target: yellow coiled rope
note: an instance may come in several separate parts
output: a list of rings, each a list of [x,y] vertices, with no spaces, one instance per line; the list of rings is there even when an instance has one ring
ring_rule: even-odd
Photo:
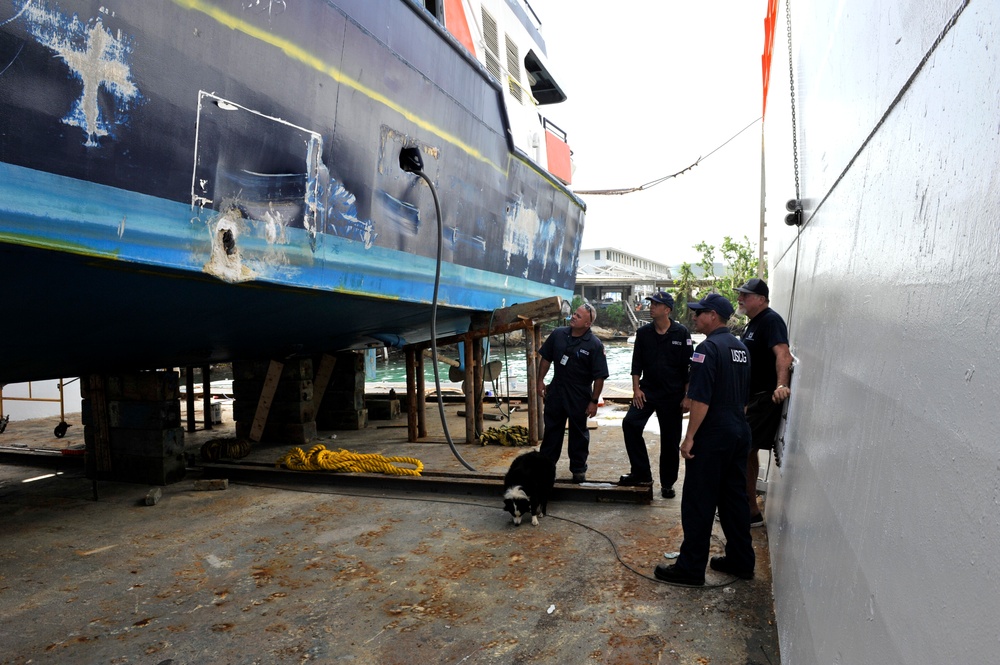
[[[342,449],[336,452],[326,449],[323,444],[317,444],[306,453],[300,448],[294,448],[278,460],[277,465],[298,471],[322,470],[338,472],[371,473],[381,473],[391,475],[419,476],[423,468],[422,462],[416,458],[404,457],[388,457],[377,454],[368,454],[356,453]],[[412,464],[416,469],[400,468],[393,463]]]

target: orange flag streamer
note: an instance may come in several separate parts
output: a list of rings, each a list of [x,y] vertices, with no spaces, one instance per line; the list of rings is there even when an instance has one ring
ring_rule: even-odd
[[[764,23],[765,40],[762,58],[763,100],[762,109],[762,116],[766,116],[766,109],[769,85],[769,77],[773,52],[778,0],[768,0],[768,8]]]

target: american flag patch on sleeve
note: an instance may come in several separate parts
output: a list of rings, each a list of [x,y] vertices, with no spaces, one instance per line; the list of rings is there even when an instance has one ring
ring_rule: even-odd
[[[703,363],[705,359],[705,355],[701,353],[694,352],[691,358],[692,362]]]

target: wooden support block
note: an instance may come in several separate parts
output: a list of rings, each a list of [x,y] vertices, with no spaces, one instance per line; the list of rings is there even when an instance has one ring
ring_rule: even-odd
[[[268,423],[303,423],[317,420],[312,402],[295,401],[287,402],[274,400],[270,405],[268,413]],[[257,407],[253,404],[235,402],[233,409],[233,416],[235,421],[253,422],[256,417]]]
[[[312,402],[315,394],[313,380],[286,379],[278,382],[274,397],[275,401],[289,402],[294,401]],[[233,381],[233,396],[237,402],[247,402],[256,403],[263,389],[263,378],[256,380],[242,379]]]
[[[93,434],[92,442],[87,445],[88,450],[93,451],[95,476],[99,473],[106,473],[111,471],[110,434],[110,428],[108,412],[108,402],[106,388],[106,378],[102,375],[89,375],[86,381],[89,398],[92,402]],[[85,430],[89,429],[90,425]]]
[[[316,425],[318,429],[327,430],[361,430],[366,428],[368,424],[368,409],[361,409],[359,410],[327,411],[322,413],[317,421]]]
[[[314,376],[313,369],[314,365],[311,358],[298,358],[285,361],[282,365],[281,380],[312,380]],[[270,372],[271,366],[270,361],[238,361],[233,363],[234,380],[259,380]]]
[[[283,370],[283,363],[272,360],[270,363],[259,400],[255,417],[248,437],[251,441],[259,442],[263,433],[267,418],[274,395]]]
[[[370,418],[374,420],[389,420],[399,418],[401,414],[401,409],[399,399],[369,399],[366,406],[368,410]]]
[[[106,376],[106,387],[105,392],[108,400],[151,401],[164,401],[178,399],[179,395],[179,378],[176,372],[150,371],[119,375]]]
[[[109,423],[112,428],[125,428],[159,430],[180,427],[180,403],[176,400],[171,401],[108,401],[108,407]]]
[[[166,485],[181,480],[184,476],[186,471],[184,458],[183,454],[167,457],[150,456],[127,454],[114,454],[114,468],[107,470],[97,468],[96,459],[92,464],[89,453],[85,457],[85,467],[89,480],[105,480],[153,485]]]
[[[357,409],[365,408],[365,397],[363,384],[359,384],[352,389],[336,389],[332,386],[328,386],[321,407],[315,412],[319,413],[332,410]]]
[[[316,438],[317,434],[317,423],[313,421],[305,423],[268,423],[263,429],[259,442],[268,443],[274,443],[284,445],[301,446]],[[252,428],[252,423],[236,422],[236,438],[248,438]]]
[[[530,319],[537,323],[562,318],[562,299],[558,296],[551,297],[525,303],[518,303],[505,308],[497,309],[492,316],[494,328],[505,326],[520,320]]]
[[[161,459],[182,456],[184,448],[184,430],[178,427],[159,430],[139,429],[111,428],[108,435],[108,449],[113,461],[125,455]],[[94,426],[85,426],[84,439],[88,450],[96,449],[98,432]]]
[[[314,413],[318,412],[337,362],[337,357],[328,354],[324,354],[321,359],[313,383],[314,387],[312,400],[314,409]]]
[[[162,496],[162,489],[158,487],[156,488],[150,489],[145,498],[145,505],[149,506],[156,505]]]
[[[203,479],[194,481],[194,485],[193,489],[199,491],[207,491],[226,490],[228,487],[228,479]]]

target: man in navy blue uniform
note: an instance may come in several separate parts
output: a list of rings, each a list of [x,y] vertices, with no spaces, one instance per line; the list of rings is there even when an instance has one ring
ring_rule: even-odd
[[[751,526],[763,526],[764,518],[757,501],[756,483],[759,472],[759,451],[773,449],[782,411],[782,404],[790,395],[790,374],[792,361],[786,324],[780,315],[769,307],[769,287],[763,279],[753,278],[737,289],[739,313],[748,316],[750,320],[741,338],[749,352],[751,360],[750,395],[746,413],[752,432],[752,442],[747,465],[747,483],[748,503],[751,513]]]
[[[659,424],[661,440],[658,473],[662,497],[669,498],[676,496],[673,486],[677,479],[679,467],[679,447],[682,428],[682,403],[686,389],[693,347],[688,329],[670,318],[674,305],[674,298],[668,292],[660,292],[648,297],[652,322],[639,328],[636,333],[631,366],[633,399],[622,424],[624,441],[630,464],[630,472],[620,478],[619,485],[631,486],[652,485],[652,474],[643,431],[650,417],[655,413]]]
[[[589,452],[589,433],[586,419],[595,415],[605,379],[610,376],[603,344],[590,330],[596,318],[596,310],[587,302],[578,308],[571,317],[569,326],[557,328],[548,336],[539,351],[540,361],[537,382],[538,393],[545,398],[544,415],[544,435],[539,451],[556,464],[561,454],[564,436],[568,421],[569,431],[567,450],[573,483],[585,482]],[[549,367],[554,364],[554,377],[547,389],[544,381]]]
[[[702,586],[704,581],[716,508],[726,541],[724,556],[711,558],[711,568],[746,580],[753,577],[755,564],[746,494],[746,461],[751,439],[751,432],[744,413],[748,397],[750,374],[750,359],[746,346],[730,333],[726,323],[734,312],[732,304],[722,295],[714,293],[687,306],[695,313],[695,331],[708,335],[693,353],[687,399],[691,419],[679,451],[686,460],[681,510],[684,538],[675,564],[657,564],[654,574],[658,580],[688,586]]]

